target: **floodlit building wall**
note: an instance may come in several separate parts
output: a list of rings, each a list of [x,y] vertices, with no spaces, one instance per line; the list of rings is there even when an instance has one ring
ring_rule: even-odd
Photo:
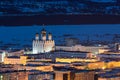
[[[20,58],[9,58],[5,57],[4,60],[4,64],[21,64]]]
[[[69,62],[67,63],[76,62],[96,62],[98,60],[94,59],[81,59],[77,58],[79,59],[75,58],[56,58],[56,62]]]
[[[120,67],[120,61],[116,62],[118,61],[112,61],[107,63],[107,68],[111,68]]]
[[[77,51],[90,52],[97,54],[97,53],[101,53],[105,51],[109,51],[103,48],[108,48],[108,46],[100,46],[102,47],[96,46],[84,46],[80,45],[76,45],[71,47],[67,46],[56,46],[56,50],[60,50],[71,51]]]
[[[98,78],[98,80],[120,80],[120,77],[116,76],[118,77],[112,77],[112,76],[108,78]]]
[[[16,58],[12,57],[11,58],[7,57],[4,58],[4,64],[21,64],[26,65],[27,61],[27,56],[21,56],[20,58]]]
[[[82,72],[78,73],[75,73],[75,77],[74,80],[94,80],[94,74],[96,73],[92,72]]]
[[[45,71],[45,72],[49,71],[53,71],[53,67],[51,66],[39,66],[35,68],[37,69],[35,70]]]
[[[88,63],[88,68],[91,69],[102,69],[106,68],[105,63],[106,62],[96,62],[92,63]]]
[[[70,79],[71,75],[70,77],[70,71],[54,71],[55,75],[55,80],[72,80]]]
[[[94,76],[96,74],[92,71],[85,72],[87,71],[83,72],[85,71],[81,72],[83,71],[80,72],[76,72],[66,71],[62,70],[64,71],[55,71],[55,80],[94,80]]]
[[[52,51],[54,51],[55,47],[55,43],[53,39],[52,41],[52,35],[50,32],[48,35],[48,39],[47,41],[46,30],[43,29],[41,32],[41,39],[39,39],[39,35],[37,32],[35,39],[35,41],[34,39],[32,44],[33,46],[33,54],[44,53]]]
[[[4,51],[0,51],[0,62],[4,62],[4,57],[6,56],[6,52]]]

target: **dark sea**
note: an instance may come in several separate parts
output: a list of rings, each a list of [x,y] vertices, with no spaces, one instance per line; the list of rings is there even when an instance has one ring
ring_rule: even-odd
[[[67,38],[77,38],[81,41],[87,40],[89,36],[89,40],[94,41],[92,40],[105,41],[112,41],[117,35],[117,39],[119,38],[120,32],[120,24],[97,24],[93,25],[50,25],[44,26],[44,27],[40,25],[26,26],[13,26],[15,27],[9,26],[11,27],[7,26],[0,26],[0,46],[6,48],[19,48],[28,47],[26,46],[32,47],[32,40],[35,39],[35,35],[38,31],[39,35],[43,27],[44,28],[47,30],[47,33],[51,32],[53,34],[53,38],[55,41],[56,45],[59,44],[59,45],[64,43],[64,40]],[[6,45],[8,46],[5,46]]]

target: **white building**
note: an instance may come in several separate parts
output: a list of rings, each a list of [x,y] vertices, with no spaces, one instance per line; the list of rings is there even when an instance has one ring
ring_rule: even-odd
[[[90,52],[95,54],[102,53],[105,51],[107,51],[106,48],[110,48],[109,47],[105,45],[106,46],[84,46],[80,45],[77,45],[73,46],[69,47],[71,46],[56,46],[56,50],[60,50],[69,51],[77,51]]]
[[[4,57],[6,56],[6,52],[1,50],[0,51],[0,62],[4,62]]]
[[[56,48],[53,47],[55,47],[55,43],[53,39],[52,41],[52,34],[50,33],[48,33],[48,37],[47,39],[46,30],[44,29],[42,29],[41,34],[41,39],[39,39],[39,35],[37,32],[36,35],[35,40],[33,40],[33,54],[42,53],[44,53],[52,51]]]

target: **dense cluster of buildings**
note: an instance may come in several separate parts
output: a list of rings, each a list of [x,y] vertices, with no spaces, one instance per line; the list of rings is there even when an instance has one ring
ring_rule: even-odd
[[[116,45],[112,48],[108,45],[88,46],[83,45],[79,44],[71,46],[57,46],[56,47],[55,42],[52,38],[52,34],[50,33],[47,34],[47,31],[44,29],[42,29],[40,35],[38,32],[35,36],[35,40],[33,40],[32,47],[32,51],[27,51],[23,50],[17,51],[7,51],[1,50],[0,53],[0,63],[1,61],[0,71],[1,75],[0,76],[0,80],[4,80],[8,79],[17,80],[17,78],[21,80],[25,79],[23,80],[119,80],[120,78],[120,63],[119,56],[120,58],[119,51],[119,43],[115,44]],[[40,37],[41,35],[41,39]]]

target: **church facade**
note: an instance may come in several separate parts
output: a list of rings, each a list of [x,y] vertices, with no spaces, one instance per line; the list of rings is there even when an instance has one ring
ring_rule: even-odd
[[[33,54],[44,53],[50,52],[55,50],[55,43],[53,39],[52,41],[52,34],[50,33],[48,33],[48,37],[47,38],[47,34],[45,29],[42,29],[41,32],[41,40],[39,34],[40,33],[36,33],[35,40],[33,40],[33,45],[32,43],[33,47]]]

